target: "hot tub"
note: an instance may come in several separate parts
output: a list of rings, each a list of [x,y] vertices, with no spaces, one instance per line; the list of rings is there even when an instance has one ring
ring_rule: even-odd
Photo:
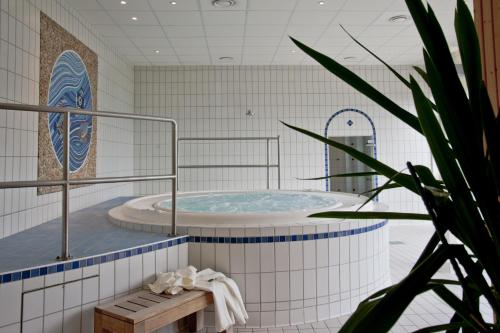
[[[322,320],[350,313],[356,308],[359,302],[372,293],[389,284],[389,244],[387,220],[375,220],[318,219],[306,217],[315,212],[337,210],[356,210],[366,198],[351,194],[305,191],[260,191],[256,192],[212,192],[185,193],[178,196],[178,232],[189,234],[189,263],[200,269],[209,267],[233,277],[241,289],[250,318],[247,327],[272,327],[293,325]],[[166,233],[170,232],[170,195],[159,195],[134,199],[109,211],[110,221],[125,228]],[[362,210],[384,210],[385,206],[381,204],[369,204]],[[207,326],[213,325],[213,313],[208,312],[205,318]]]

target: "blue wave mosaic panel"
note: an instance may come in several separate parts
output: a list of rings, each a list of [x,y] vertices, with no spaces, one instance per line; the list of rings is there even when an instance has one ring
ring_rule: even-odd
[[[56,61],[52,70],[50,81],[48,97],[48,106],[55,107],[68,107],[88,110],[92,110],[92,92],[88,73],[85,65],[79,55],[75,52],[71,50],[62,52]],[[85,163],[89,153],[92,140],[93,130],[93,116],[71,114],[70,120],[70,149],[69,164],[70,172],[74,173],[80,169]],[[60,113],[48,113],[48,122],[49,132],[53,149],[59,163],[63,165],[64,115]]]

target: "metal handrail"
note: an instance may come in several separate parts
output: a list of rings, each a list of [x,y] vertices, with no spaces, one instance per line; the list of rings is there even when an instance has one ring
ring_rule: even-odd
[[[53,180],[38,180],[18,181],[0,182],[0,189],[31,187],[54,186],[63,186],[62,207],[62,234],[61,255],[57,257],[60,260],[66,260],[71,258],[69,251],[69,191],[71,185],[79,185],[141,181],[170,179],[172,182],[172,198],[171,235],[176,235],[176,207],[177,185],[178,166],[177,145],[178,128],[177,123],[174,119],[150,116],[143,116],[127,113],[107,112],[97,111],[95,112],[72,108],[57,108],[53,107],[23,104],[5,103],[0,103],[0,109],[7,110],[23,111],[43,113],[60,113],[64,114],[63,130],[64,130],[63,161],[63,179]],[[172,125],[172,174],[164,175],[129,176],[117,177],[104,177],[71,179],[69,168],[69,156],[70,148],[69,144],[70,132],[70,114],[90,115],[90,116],[152,121],[167,122]]]
[[[254,141],[275,140],[279,140],[279,136],[275,136],[277,137],[187,137],[179,138],[180,141],[230,141],[234,140],[249,141]]]
[[[278,164],[212,164],[208,165],[200,164],[195,164],[193,165],[187,165],[179,166],[179,168],[191,169],[200,168],[263,168],[274,167],[278,167]]]
[[[179,165],[178,168],[186,169],[205,168],[266,168],[267,184],[267,189],[270,189],[270,167],[277,168],[278,186],[279,190],[281,186],[281,180],[280,173],[281,175],[280,154],[280,136],[273,137],[190,137],[178,138],[178,141],[266,141],[266,164],[205,164],[183,165]],[[277,148],[277,164],[270,164],[270,140],[276,140]]]

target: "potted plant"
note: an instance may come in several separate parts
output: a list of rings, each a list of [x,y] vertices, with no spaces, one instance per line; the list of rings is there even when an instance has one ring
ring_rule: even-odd
[[[361,219],[380,218],[395,219],[431,219],[436,230],[406,278],[364,299],[339,332],[388,332],[416,296],[431,290],[454,310],[454,314],[447,323],[419,330],[419,332],[500,332],[500,323],[482,316],[479,307],[479,299],[484,296],[496,317],[500,312],[500,167],[500,118],[495,115],[483,80],[479,44],[472,16],[463,0],[458,0],[455,15],[455,29],[467,87],[461,83],[443,32],[432,9],[418,0],[405,0],[409,11],[423,41],[424,68],[415,67],[415,72],[428,87],[433,99],[428,98],[415,77],[405,78],[351,36],[354,41],[382,62],[412,93],[417,115],[408,112],[354,73],[334,60],[292,38],[296,45],[328,70],[395,116],[426,138],[442,179],[437,179],[426,166],[408,164],[408,171],[401,172],[352,148],[309,131],[287,124],[291,128],[341,150],[369,166],[378,174],[387,178],[385,184],[374,190],[368,201],[386,189],[403,187],[421,196],[429,213],[425,215],[412,213],[388,212],[326,212],[312,215],[318,217]],[[445,262],[450,262],[456,279],[433,279],[434,275]],[[449,232],[458,239],[458,244],[450,244],[446,237]],[[459,285],[463,294],[459,298],[449,287]]]

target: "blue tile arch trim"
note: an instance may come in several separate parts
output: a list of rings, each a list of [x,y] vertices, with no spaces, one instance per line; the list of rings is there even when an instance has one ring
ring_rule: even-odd
[[[321,233],[288,235],[268,236],[243,237],[211,236],[189,236],[189,242],[196,243],[208,243],[239,244],[262,243],[268,243],[289,242],[313,240],[334,238],[345,237],[370,232],[385,226],[388,222],[385,220],[369,226],[346,230],[326,232]]]
[[[126,249],[104,254],[97,255],[89,257],[82,258],[60,263],[53,263],[37,267],[27,268],[20,270],[0,274],[0,284],[3,284],[20,280],[62,272],[80,268],[87,267],[113,261],[146,253],[183,244],[188,242],[189,236],[186,235],[175,238],[131,248]]]
[[[377,148],[376,131],[374,123],[370,116],[364,112],[358,109],[352,108],[346,108],[340,110],[336,112],[327,120],[324,131],[324,137],[328,139],[328,129],[333,119],[337,116],[343,113],[348,112],[352,112],[360,114],[366,118],[369,122],[371,126],[372,130],[372,134],[374,146],[374,158],[377,159]],[[324,148],[324,152],[325,160],[324,158],[325,165],[325,177],[329,176],[328,159],[328,146],[326,143]],[[329,192],[329,182],[327,178],[325,181],[325,191]],[[379,177],[375,176],[375,188],[378,187],[378,178]],[[378,201],[378,196],[374,199]]]

